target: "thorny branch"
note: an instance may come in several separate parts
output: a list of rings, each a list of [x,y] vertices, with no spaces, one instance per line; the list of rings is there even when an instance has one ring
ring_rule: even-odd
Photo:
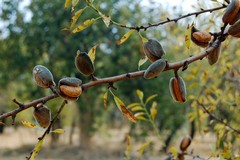
[[[44,139],[47,134],[49,134],[52,127],[58,118],[64,107],[67,103],[67,102],[68,101],[64,100],[57,112],[53,119],[52,119],[50,124],[41,137],[38,138],[39,141]],[[30,159],[32,154],[33,154],[33,151],[31,152],[29,157],[25,157],[28,159]]]
[[[84,84],[82,84],[82,89],[85,90],[91,87],[103,84],[112,84],[119,81],[143,77],[145,70],[141,70],[141,71],[132,72],[120,75],[104,78],[100,78],[94,81],[88,82]],[[186,64],[186,60],[188,63],[188,65],[198,60],[202,60],[205,57],[221,43],[222,42],[218,39],[217,38],[209,48],[202,52],[197,55],[193,56],[178,62],[171,63],[167,63],[167,65],[164,70],[164,71],[173,70],[177,70],[182,67]],[[16,100],[12,100],[20,107],[16,109],[7,113],[0,115],[0,120],[4,119],[10,116],[15,116],[20,112],[31,107],[35,106],[40,103],[45,103],[48,101],[56,98],[59,97],[57,94],[53,94],[51,95],[34,100],[33,101],[26,104],[21,103]]]

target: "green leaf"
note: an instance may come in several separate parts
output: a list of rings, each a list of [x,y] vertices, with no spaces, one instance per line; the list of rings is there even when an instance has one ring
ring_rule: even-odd
[[[156,94],[149,96],[146,101],[145,104],[145,105],[156,97],[157,97],[157,94]]]
[[[142,91],[138,89],[137,88],[136,92],[141,102],[143,101],[143,97],[144,95]]]
[[[93,64],[95,60],[96,47],[97,48],[99,44],[96,44],[96,45],[92,47],[88,53],[88,55],[90,58]]]
[[[109,91],[105,92],[103,97],[104,101],[104,108],[108,107],[107,106],[108,93],[108,92]]]
[[[125,105],[122,101],[123,100],[121,100],[116,96],[114,94],[114,100],[116,104],[119,109],[123,114],[125,116],[131,121],[135,123],[137,123],[137,121],[133,114],[127,109]]]
[[[92,18],[93,19],[88,19],[86,20],[72,31],[71,33],[73,34],[81,31],[85,29],[91,25],[96,19]]]
[[[38,142],[35,147],[29,159],[31,160],[35,160],[35,159],[38,154],[40,150],[44,139],[43,139],[39,141]]]
[[[22,124],[27,127],[32,128],[38,128],[38,126],[33,123],[26,121],[21,121]]]
[[[138,70],[140,70],[140,68],[143,64],[147,62],[148,59],[146,55],[145,57],[140,59],[138,63]]]
[[[67,9],[69,5],[72,1],[73,0],[65,0],[64,8]]]
[[[76,23],[78,19],[81,15],[83,12],[87,7],[83,7],[85,8],[80,9],[74,13],[74,14],[71,19],[70,28],[69,26],[70,30]]]
[[[131,30],[129,31],[123,35],[123,36],[118,42],[117,40],[117,45],[120,45],[126,41],[134,31],[135,30]]]
[[[78,4],[79,0],[72,0],[72,11],[74,11],[75,6]]]
[[[188,23],[188,25],[185,32],[185,44],[188,49],[190,49],[191,39],[191,29],[193,26],[194,25],[189,25]]]
[[[61,134],[63,134],[65,131],[63,129],[56,129],[50,132]]]

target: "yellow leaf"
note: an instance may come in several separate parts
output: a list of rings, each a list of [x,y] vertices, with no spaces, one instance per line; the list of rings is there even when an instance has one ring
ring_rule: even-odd
[[[116,96],[114,96],[114,100],[116,104],[119,109],[123,114],[125,116],[131,121],[135,123],[137,123],[137,121],[133,114],[126,108],[124,103]]]
[[[38,142],[35,147],[29,159],[31,160],[35,160],[35,159],[38,154],[40,150],[44,139],[43,139],[39,141]]]
[[[88,19],[86,20],[72,31],[71,33],[76,33],[81,31],[85,29],[92,24],[95,20],[93,17],[92,19]]]
[[[138,155],[140,158],[142,155],[142,154],[146,148],[150,145],[150,142],[148,142],[144,144],[137,149]]]
[[[142,43],[144,43],[148,41],[148,39],[142,36],[140,32],[138,32],[141,39]]]
[[[188,25],[185,32],[185,44],[188,49],[190,49],[191,39],[191,29],[193,26],[194,25],[189,25],[188,23]]]
[[[56,129],[50,132],[61,134],[63,134],[65,131],[63,129]]]
[[[117,42],[118,45],[120,45],[126,41],[134,31],[135,30],[131,30],[129,31],[123,35],[123,37],[118,41]]]
[[[138,112],[134,114],[134,117],[143,116],[147,114],[144,112]]]
[[[127,149],[126,147],[125,153],[126,157],[130,157],[131,149],[131,145],[130,140],[131,142],[131,137],[128,135],[126,135],[127,145]]]
[[[145,57],[140,59],[138,63],[138,70],[140,70],[140,67],[146,62],[147,62],[148,59],[146,55]]]
[[[147,121],[147,118],[146,117],[139,115],[141,116],[136,116],[135,115],[136,119],[140,120]]]
[[[136,106],[142,105],[139,103],[131,103],[133,104],[129,104],[127,107],[127,109],[130,109]]]
[[[88,55],[90,58],[93,64],[95,60],[96,47],[97,48],[99,44],[96,44],[96,45],[92,47],[88,53]]]
[[[33,123],[26,121],[21,121],[24,126],[31,128],[38,128],[38,126],[37,126]]]
[[[141,102],[142,100],[143,102],[143,97],[144,95],[142,91],[138,89],[137,88],[136,92]]]
[[[145,109],[141,106],[136,106],[131,109],[133,111],[140,111]]]
[[[108,107],[107,106],[108,93],[108,92],[109,91],[105,92],[103,97],[104,99],[104,108]]]
[[[71,19],[71,21],[69,29],[71,29],[76,23],[78,19],[81,15],[83,12],[87,7],[83,7],[85,8],[80,9],[76,12],[74,14]]]
[[[146,104],[152,100],[156,97],[157,97],[157,94],[155,94],[153,95],[148,97],[145,103]]]
[[[156,102],[153,102],[152,106],[150,110],[152,119],[155,120],[157,113],[156,104],[155,106]]]
[[[67,8],[71,2],[73,0],[65,0],[64,8],[67,9]]]
[[[171,146],[173,147],[170,147],[169,152],[172,153],[173,156],[176,157],[177,157],[178,153],[178,151],[175,147]]]

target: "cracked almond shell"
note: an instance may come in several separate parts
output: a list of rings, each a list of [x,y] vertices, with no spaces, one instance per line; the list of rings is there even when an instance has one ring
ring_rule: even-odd
[[[184,102],[186,101],[186,97],[187,95],[185,83],[183,79],[181,78],[183,77],[178,76],[176,77],[174,77],[170,79],[169,85],[169,89],[172,97],[175,101],[180,102]]]

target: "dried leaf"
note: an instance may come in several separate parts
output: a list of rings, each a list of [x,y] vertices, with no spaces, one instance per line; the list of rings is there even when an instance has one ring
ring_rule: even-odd
[[[73,0],[65,0],[64,8],[67,9],[69,5],[72,1]]]
[[[107,16],[103,14],[100,12],[99,13],[99,14],[102,18],[103,22],[105,23],[106,27],[109,27],[111,21],[111,17],[109,16]]]
[[[50,132],[61,134],[63,134],[65,131],[63,129],[56,129]]]
[[[38,126],[33,123],[26,121],[21,121],[22,124],[27,127],[32,128],[38,128]]]
[[[131,121],[135,123],[137,123],[137,121],[133,114],[126,108],[124,103],[116,96],[114,96],[114,100],[116,104],[119,109],[123,114],[124,115]]]
[[[156,97],[157,97],[157,94],[155,94],[153,95],[148,97],[145,103],[145,105]]]
[[[104,108],[108,107],[107,106],[108,93],[108,92],[109,91],[105,92],[103,97],[104,99]]]
[[[96,45],[92,47],[88,53],[88,55],[90,58],[93,64],[95,60],[96,47],[97,48],[99,44],[96,44]]]
[[[8,126],[5,124],[6,123],[1,122],[0,121],[0,125]]]
[[[85,29],[91,25],[96,19],[92,18],[93,19],[88,19],[86,20],[72,31],[71,33],[76,33],[81,31]]]
[[[146,62],[147,62],[148,59],[146,55],[145,57],[140,59],[138,63],[138,70],[140,70],[140,67]]]
[[[85,8],[80,9],[76,12],[74,14],[71,19],[71,21],[69,29],[71,29],[76,23],[78,19],[81,15],[83,12],[87,7],[83,7]]]
[[[118,42],[117,40],[117,45],[120,45],[126,41],[134,31],[135,30],[131,30],[129,31],[123,35],[123,36]]]
[[[138,155],[140,157],[141,157],[144,151],[150,144],[150,142],[148,142],[144,144],[137,149]]]
[[[137,88],[136,92],[141,102],[143,101],[143,97],[144,95],[142,91],[138,89]]]
[[[189,25],[188,23],[188,25],[185,32],[185,44],[188,49],[190,49],[191,39],[191,31],[192,25]]]
[[[29,159],[31,160],[35,160],[35,159],[38,154],[40,150],[44,139],[43,139],[39,141],[38,142],[35,147]]]

